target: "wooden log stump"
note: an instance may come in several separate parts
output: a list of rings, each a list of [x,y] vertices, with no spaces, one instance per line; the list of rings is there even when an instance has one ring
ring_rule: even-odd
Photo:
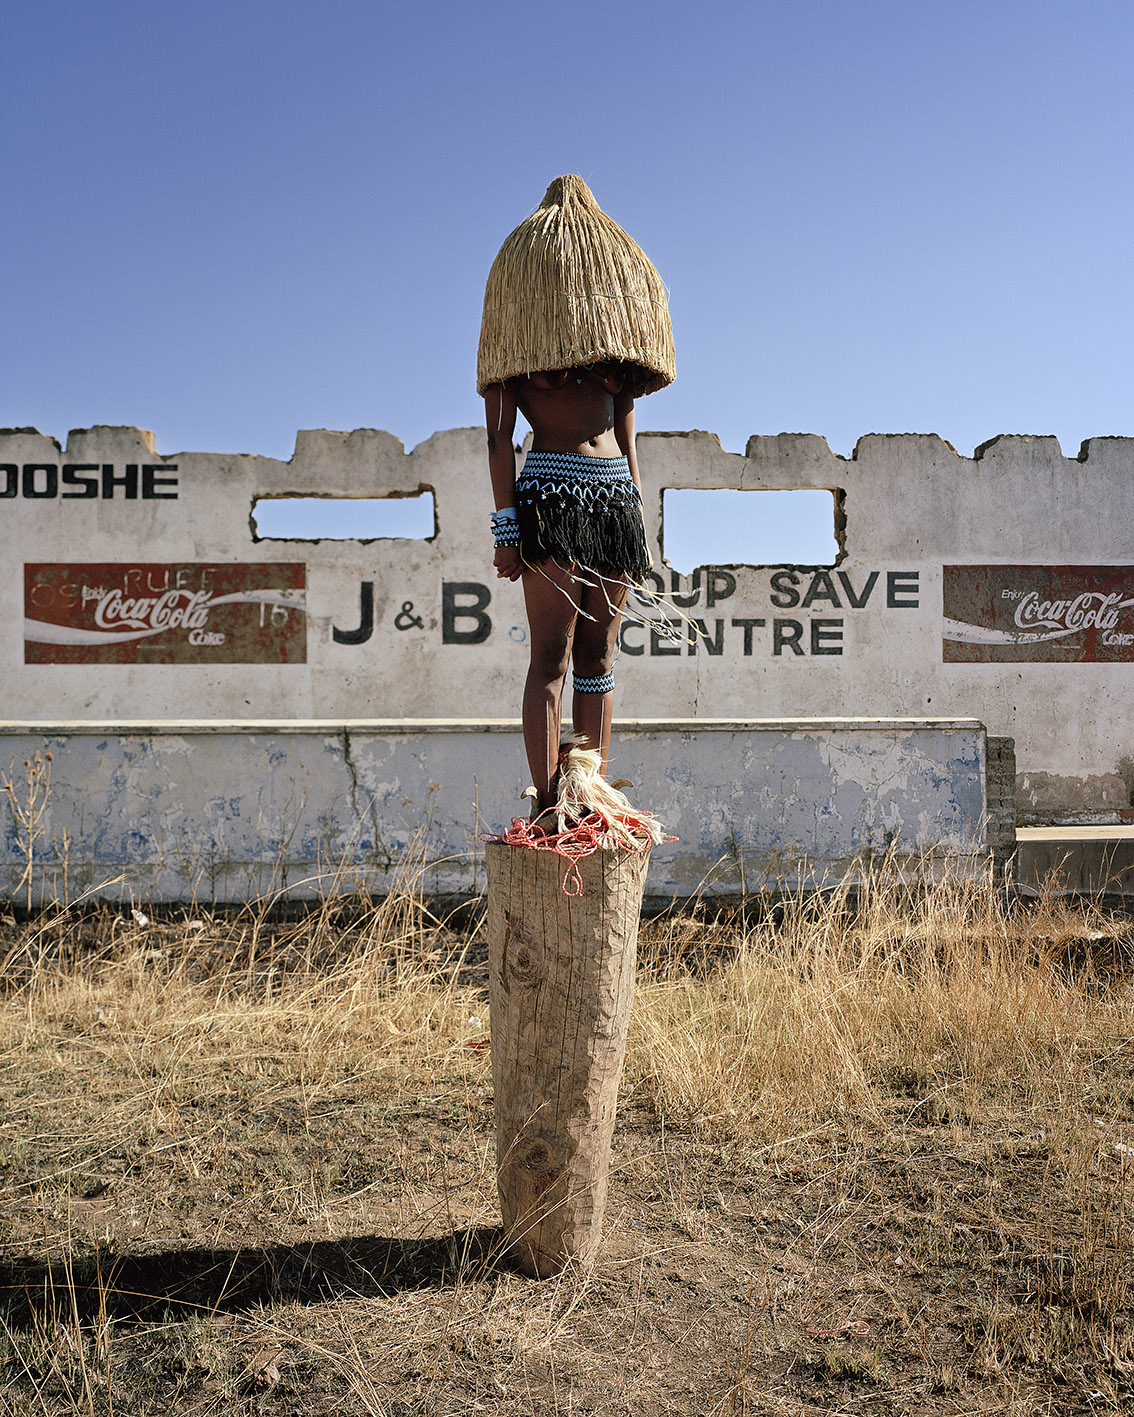
[[[611,1143],[633,991],[638,928],[649,854],[601,850],[577,863],[583,886],[580,896],[567,896],[562,887],[568,863],[554,852],[491,842],[487,847],[491,1046],[496,1123],[498,1185],[507,1246],[514,1261],[526,1273],[541,1278],[558,1272],[569,1261],[588,1261],[598,1245],[606,1199]]]

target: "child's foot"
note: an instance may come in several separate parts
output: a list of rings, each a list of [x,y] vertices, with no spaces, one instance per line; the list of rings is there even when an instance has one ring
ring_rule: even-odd
[[[552,806],[541,806],[538,791],[534,786],[528,786],[521,795],[523,799],[530,799],[529,826],[532,836],[539,838],[551,837],[562,830],[562,826],[557,824],[557,819]]]

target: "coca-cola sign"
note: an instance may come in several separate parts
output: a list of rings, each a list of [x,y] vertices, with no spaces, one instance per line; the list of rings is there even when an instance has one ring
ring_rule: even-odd
[[[943,567],[943,658],[945,662],[1055,661],[1094,662],[1134,660],[1134,566],[1068,566],[956,565]]]
[[[287,562],[243,564],[184,563],[112,564],[25,564],[25,664],[133,664],[232,663],[298,664],[306,660],[305,566]]]

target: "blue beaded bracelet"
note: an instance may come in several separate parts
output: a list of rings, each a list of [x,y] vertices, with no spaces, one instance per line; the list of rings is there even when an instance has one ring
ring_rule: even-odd
[[[514,507],[493,511],[490,515],[490,519],[496,547],[518,545],[521,539],[517,513]]]

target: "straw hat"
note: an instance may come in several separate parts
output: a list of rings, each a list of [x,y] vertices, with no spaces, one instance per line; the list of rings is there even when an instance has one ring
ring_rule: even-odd
[[[646,394],[664,387],[675,378],[675,356],[665,288],[654,266],[628,234],[601,210],[586,183],[574,174],[553,179],[539,207],[508,236],[492,264],[486,287],[477,369],[478,392],[515,375],[572,367],[609,359],[636,364],[642,368]]]

